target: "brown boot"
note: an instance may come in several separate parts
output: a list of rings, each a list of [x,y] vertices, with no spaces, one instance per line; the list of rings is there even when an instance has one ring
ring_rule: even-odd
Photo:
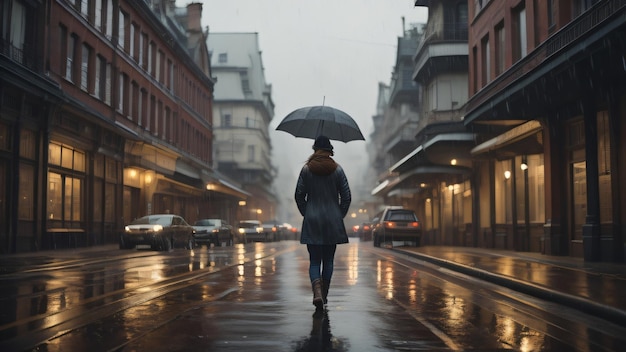
[[[328,301],[327,299],[329,290],[330,281],[325,280],[321,279],[322,285],[322,293],[323,303],[327,305]]]
[[[312,282],[313,298],[313,302],[312,302],[316,307],[316,309],[323,309],[323,305],[322,290],[322,284],[321,279],[317,279]]]

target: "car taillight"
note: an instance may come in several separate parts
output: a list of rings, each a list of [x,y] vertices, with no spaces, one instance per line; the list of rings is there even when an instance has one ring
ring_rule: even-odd
[[[384,223],[386,228],[392,228],[396,227],[396,223],[391,221],[385,221]]]
[[[366,231],[370,229],[370,226],[366,225],[364,225],[363,227],[363,231],[364,230]]]
[[[410,225],[410,227],[419,228],[419,222],[411,222],[413,223],[410,223],[409,227]]]

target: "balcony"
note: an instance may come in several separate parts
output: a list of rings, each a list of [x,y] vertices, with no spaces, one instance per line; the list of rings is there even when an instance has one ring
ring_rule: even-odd
[[[4,39],[0,39],[0,54],[4,55],[16,62],[32,70],[37,72],[41,72],[43,66],[41,58],[37,55],[35,47],[24,42],[22,49],[13,45],[9,42]]]

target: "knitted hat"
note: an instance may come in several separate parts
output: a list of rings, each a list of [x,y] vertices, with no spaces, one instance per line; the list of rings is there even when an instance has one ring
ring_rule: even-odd
[[[318,150],[320,149],[322,150],[333,151],[333,146],[332,146],[328,137],[321,135],[316,138],[313,147],[314,150]]]

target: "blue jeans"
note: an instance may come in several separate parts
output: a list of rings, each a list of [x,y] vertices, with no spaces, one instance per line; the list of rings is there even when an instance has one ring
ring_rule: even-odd
[[[310,262],[309,269],[309,274],[311,282],[321,278],[326,282],[330,282],[333,274],[334,264],[334,258],[336,249],[336,245],[307,245],[307,249],[309,253],[309,258]]]

